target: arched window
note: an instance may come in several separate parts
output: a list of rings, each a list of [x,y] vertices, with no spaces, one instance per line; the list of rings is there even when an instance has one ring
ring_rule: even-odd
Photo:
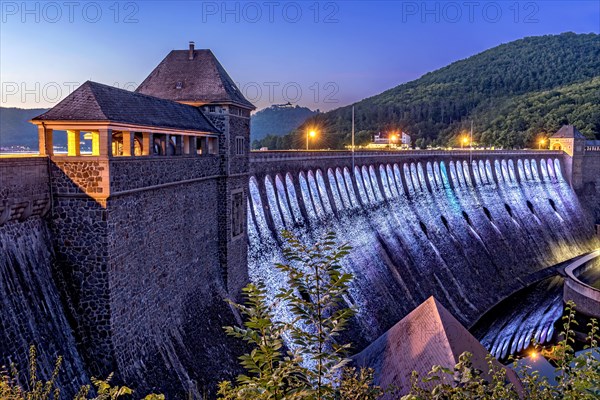
[[[117,133],[113,133],[112,136],[112,155],[117,156],[121,156],[123,153],[123,134],[119,132]]]
[[[562,150],[562,148],[561,144],[557,142],[552,145],[552,150]]]
[[[141,134],[137,134],[136,132],[134,139],[134,155],[137,156],[141,156],[143,153],[142,137]]]

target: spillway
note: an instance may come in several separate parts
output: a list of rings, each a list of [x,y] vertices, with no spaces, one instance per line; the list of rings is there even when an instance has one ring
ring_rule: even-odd
[[[318,168],[274,172],[250,177],[249,186],[249,270],[251,281],[265,281],[272,297],[284,284],[284,278],[273,265],[283,260],[281,230],[289,230],[309,246],[326,232],[334,231],[341,242],[349,243],[353,249],[343,262],[343,267],[355,276],[346,302],[358,309],[350,333],[358,349],[373,340],[432,294],[437,298],[465,325],[469,326],[492,306],[524,286],[536,272],[599,246],[590,224],[586,221],[577,197],[563,177],[559,159],[514,157],[514,159],[432,160],[362,164],[354,167]],[[287,318],[285,307],[279,307],[279,317]]]

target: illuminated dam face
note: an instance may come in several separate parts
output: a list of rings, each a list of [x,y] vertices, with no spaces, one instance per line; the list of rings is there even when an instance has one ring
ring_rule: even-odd
[[[273,264],[283,261],[281,230],[290,230],[308,246],[327,232],[335,231],[340,242],[348,243],[354,248],[341,264],[355,276],[347,302],[358,310],[349,335],[358,348],[373,340],[431,295],[435,295],[465,326],[470,326],[490,307],[526,284],[535,272],[598,246],[590,223],[586,221],[576,196],[563,176],[560,159],[554,155],[530,157],[524,155],[507,158],[483,157],[459,159],[389,160],[383,162],[360,160],[355,165],[316,167],[282,161],[279,168],[269,167],[251,176],[249,184],[248,224],[249,242],[249,270],[251,281],[265,281],[273,296],[286,280]],[[286,318],[286,309],[280,308],[280,316]]]

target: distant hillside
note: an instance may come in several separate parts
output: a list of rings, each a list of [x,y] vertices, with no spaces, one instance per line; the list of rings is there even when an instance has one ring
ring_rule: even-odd
[[[254,114],[251,118],[251,140],[254,141],[262,139],[268,136],[282,136],[298,128],[306,119],[319,113],[319,111],[313,111],[308,108],[304,107],[288,105],[281,106],[273,105]]]
[[[37,128],[27,121],[47,111],[47,109],[30,109],[10,108],[0,107],[0,147],[21,146],[26,146],[34,149],[38,147]]]
[[[554,132],[562,123],[572,123],[586,136],[600,138],[600,106],[597,77],[600,77],[600,34],[563,34],[526,38],[498,46],[425,75],[418,79],[401,85],[355,104],[357,143],[368,141],[374,132],[401,129],[409,133],[418,146],[456,144],[460,132],[470,128],[470,119],[474,119],[475,133],[474,140],[481,144],[509,147],[529,147],[541,132]],[[340,148],[350,142],[351,120],[351,105],[309,118],[304,126],[316,125],[322,133],[320,147]],[[278,141],[280,148],[293,148],[302,142],[304,127],[300,127],[298,131]]]

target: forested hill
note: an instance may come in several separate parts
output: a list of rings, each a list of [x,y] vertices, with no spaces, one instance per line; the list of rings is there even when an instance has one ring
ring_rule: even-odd
[[[498,46],[425,75],[418,79],[398,86],[355,104],[357,141],[369,141],[372,133],[403,129],[410,134],[418,146],[433,145],[454,145],[461,131],[469,128],[471,119],[474,120],[475,141],[480,144],[508,147],[530,147],[541,132],[554,132],[564,123],[574,124],[582,132],[590,137],[600,137],[600,80],[600,35],[564,33],[559,35],[529,37]],[[351,105],[309,118],[304,126],[318,126],[321,133],[321,147],[339,148],[350,142],[351,120]],[[283,147],[295,147],[303,131],[303,125],[298,131],[281,141]]]
[[[252,116],[251,121],[251,140],[257,140],[265,138],[267,136],[282,136],[287,134],[297,128],[309,117],[318,114],[318,111],[313,111],[305,107],[295,106],[289,105],[274,105],[259,111]]]

